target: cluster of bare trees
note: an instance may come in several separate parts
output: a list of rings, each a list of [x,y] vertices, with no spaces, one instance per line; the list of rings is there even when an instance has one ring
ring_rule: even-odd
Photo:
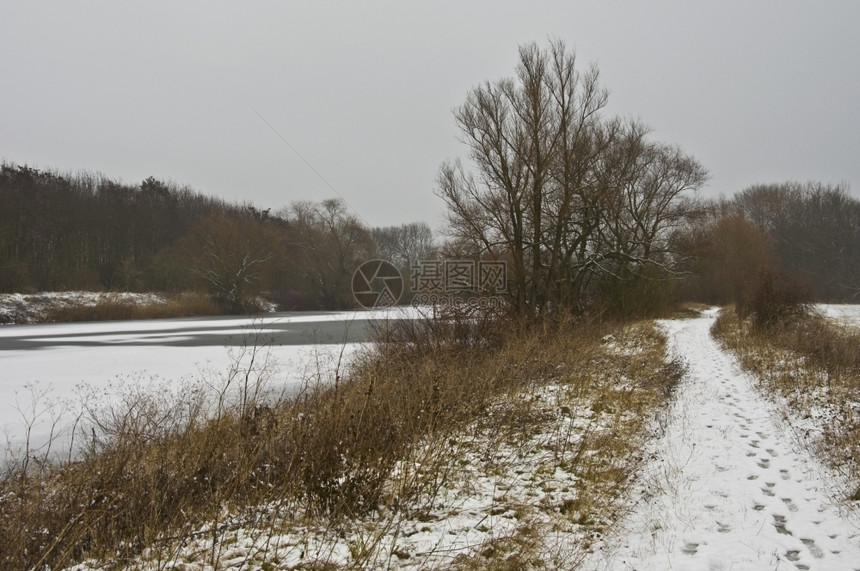
[[[182,291],[204,288],[221,300],[228,311],[252,311],[255,298],[262,294],[286,308],[344,308],[354,305],[349,282],[360,263],[378,257],[402,260],[407,264],[415,256],[429,255],[433,235],[425,224],[409,224],[398,227],[371,229],[364,226],[340,201],[297,202],[275,213],[248,205],[234,205],[149,178],[136,187],[118,183],[99,175],[81,174],[67,176],[4,163],[0,169],[0,291],[12,292],[79,289],[142,291]]]
[[[687,283],[687,295],[716,303],[737,302],[742,303],[751,296],[761,280],[774,276],[780,282],[809,290],[811,298],[826,301],[857,302],[860,298],[860,201],[850,195],[847,186],[792,182],[752,186],[727,199],[703,203],[703,218],[686,232],[682,239],[695,261],[690,268],[691,276]]]
[[[317,299],[319,308],[337,308],[348,307],[354,304],[350,286],[353,273],[363,262],[377,257],[376,246],[370,231],[355,216],[350,214],[342,201],[330,199],[319,203],[297,202],[280,212],[280,217],[290,226],[289,239],[283,250],[294,263],[285,265],[282,278],[289,286],[289,290]]]
[[[475,87],[455,113],[456,123],[469,150],[470,169],[458,161],[442,165],[438,179],[438,193],[448,206],[449,227],[456,247],[464,255],[506,260],[513,304],[521,311],[536,314],[557,310],[580,310],[599,302],[625,312],[634,311],[654,302],[643,292],[661,290],[653,284],[674,275],[680,255],[673,247],[672,233],[686,223],[695,206],[689,195],[707,180],[706,169],[678,148],[649,140],[647,128],[635,121],[607,118],[602,114],[609,94],[600,84],[597,68],[578,69],[574,55],[558,40],[544,50],[535,45],[522,46],[515,76]]]

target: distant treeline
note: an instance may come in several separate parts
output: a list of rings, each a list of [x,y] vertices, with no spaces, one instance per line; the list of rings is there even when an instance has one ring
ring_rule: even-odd
[[[396,263],[407,277],[410,263],[431,257],[434,248],[432,232],[424,222],[384,228],[368,228],[339,201],[296,202],[274,213],[246,204],[232,204],[150,177],[134,187],[91,173],[68,175],[4,163],[0,169],[0,292],[82,290],[147,291],[209,291],[230,311],[253,311],[253,300],[260,294],[286,309],[330,309],[354,307],[350,281],[358,265],[378,257]],[[679,298],[714,303],[745,303],[764,288],[806,289],[817,301],[860,302],[860,202],[843,187],[808,182],[752,186],[729,199],[701,200],[686,205],[686,221],[666,237],[673,257],[671,278],[659,278],[660,303]],[[638,280],[643,289],[624,293],[625,298],[637,299],[633,313],[656,310],[648,281]],[[442,255],[460,258],[472,256],[456,239],[440,246]],[[615,292],[603,292],[608,300]]]
[[[232,204],[151,177],[134,186],[89,173],[70,175],[3,163],[0,169],[0,292],[83,290],[162,291],[209,290],[232,311],[247,311],[254,298],[261,294],[286,309],[345,308],[354,305],[349,284],[355,269],[364,261],[378,256],[405,265],[419,257],[429,255],[433,237],[427,224],[415,223],[396,227],[368,229],[338,201],[296,202],[276,213],[249,205]]]
[[[705,202],[699,219],[679,237],[684,243],[682,249],[690,253],[690,276],[685,282],[685,296],[715,303],[737,302],[744,303],[765,280],[774,282],[768,287],[806,289],[814,300],[860,303],[860,200],[850,195],[847,186],[791,182],[776,184],[751,186],[731,198]]]

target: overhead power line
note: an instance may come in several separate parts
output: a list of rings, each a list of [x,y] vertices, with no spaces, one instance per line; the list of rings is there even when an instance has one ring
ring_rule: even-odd
[[[334,187],[298,150],[268,121],[258,112],[252,108],[255,113],[295,154],[349,207],[369,229],[370,225],[358,211],[350,203],[341,193],[337,191]]]

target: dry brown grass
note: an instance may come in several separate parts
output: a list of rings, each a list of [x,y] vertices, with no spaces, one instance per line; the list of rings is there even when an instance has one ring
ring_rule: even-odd
[[[94,304],[70,304],[51,307],[44,315],[43,322],[72,322],[152,319],[213,315],[224,314],[225,310],[211,296],[195,293],[185,293],[171,296],[164,302],[139,303],[116,295],[106,294]]]
[[[612,327],[612,333],[580,347],[575,360],[561,360],[562,366],[551,369],[534,385],[520,388],[490,405],[483,415],[469,424],[468,432],[481,435],[458,450],[457,458],[471,458],[465,479],[497,479],[502,488],[518,477],[530,479],[533,489],[526,492],[527,500],[510,491],[495,503],[489,513],[514,513],[519,523],[515,531],[499,535],[452,560],[452,569],[505,569],[576,568],[594,540],[604,535],[627,510],[628,490],[644,460],[641,453],[644,441],[660,429],[672,392],[685,371],[678,362],[665,362],[665,340],[651,321]]]
[[[666,317],[679,318],[691,318],[699,316],[704,311],[712,307],[706,304],[694,302],[686,302],[677,304],[668,311]]]
[[[845,475],[853,489],[849,494],[855,500],[860,499],[860,333],[817,315],[793,316],[767,328],[756,327],[751,319],[739,319],[733,312],[723,310],[711,331],[725,345],[738,355],[744,367],[759,379],[765,392],[780,395],[788,409],[786,418],[809,445],[833,468]]]
[[[382,339],[348,374],[308,385],[298,398],[275,402],[255,400],[258,391],[240,378],[241,395],[225,402],[199,387],[170,394],[131,393],[119,406],[91,410],[79,438],[82,448],[75,462],[54,464],[43,460],[36,471],[20,464],[9,467],[0,486],[0,568],[61,568],[82,560],[124,568],[143,557],[158,569],[190,558],[217,567],[233,556],[226,538],[239,526],[257,531],[263,544],[292,524],[336,530],[384,513],[421,514],[454,482],[463,457],[480,441],[488,459],[504,448],[514,455],[535,447],[552,451],[553,462],[581,482],[573,502],[552,496],[534,512],[522,505],[522,526],[511,539],[484,546],[458,563],[461,568],[518,568],[526,561],[550,561],[537,540],[549,514],[596,535],[604,533],[621,511],[624,493],[640,463],[638,452],[683,371],[676,363],[665,364],[663,340],[652,324],[642,323],[624,327],[592,323],[528,323],[454,318],[409,324],[380,332]],[[375,562],[392,521],[388,519],[349,544],[356,567]],[[587,409],[588,429],[572,437],[562,420]],[[325,553],[308,554],[302,568],[327,568]],[[557,402],[535,397],[535,390],[550,385],[560,387]],[[266,549],[250,556],[273,568],[280,560]],[[205,547],[190,555],[186,548],[202,543]],[[468,439],[469,434],[488,434],[488,439]]]
[[[610,513],[617,513],[623,509],[617,500],[624,498],[625,492],[641,465],[640,452],[645,438],[652,435],[649,431],[659,430],[666,413],[666,408],[677,384],[686,370],[679,361],[665,362],[665,340],[652,322],[640,322],[623,328],[620,332],[617,345],[607,349],[604,345],[592,355],[583,371],[585,376],[575,379],[572,389],[592,399],[591,409],[606,421],[601,430],[588,434],[577,457],[578,467],[587,483],[575,503],[567,507],[570,513],[584,521],[605,521]]]

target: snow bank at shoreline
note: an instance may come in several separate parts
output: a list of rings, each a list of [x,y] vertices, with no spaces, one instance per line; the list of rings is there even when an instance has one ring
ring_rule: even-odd
[[[0,324],[11,324],[34,323],[40,322],[48,311],[57,308],[76,306],[93,306],[102,301],[108,300],[123,302],[129,302],[142,305],[156,303],[166,303],[166,298],[160,294],[152,293],[101,292],[71,291],[69,292],[42,292],[30,294],[0,294]]]
[[[817,304],[816,309],[820,312],[822,316],[836,320],[845,325],[860,328],[860,305],[854,304]]]

